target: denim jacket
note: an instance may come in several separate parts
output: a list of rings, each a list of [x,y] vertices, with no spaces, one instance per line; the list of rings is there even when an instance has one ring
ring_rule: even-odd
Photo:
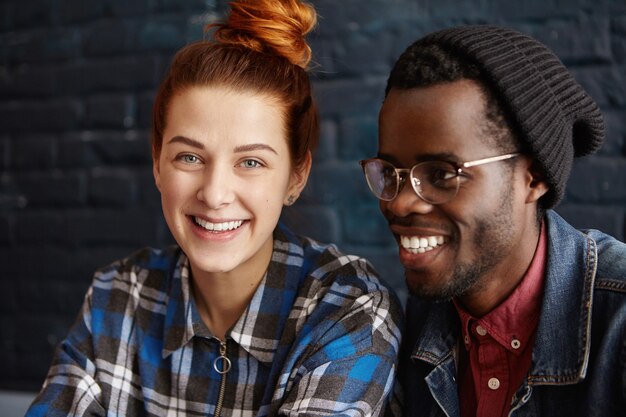
[[[626,416],[626,244],[596,230],[577,231],[553,211],[547,211],[546,218],[548,233],[548,249],[542,309],[533,350],[531,368],[524,382],[512,399],[510,416]],[[401,358],[400,375],[405,394],[405,416],[460,416],[460,410],[456,378],[456,362],[459,343],[460,321],[452,303],[431,302],[410,298],[407,307],[407,327],[404,338],[405,347]]]

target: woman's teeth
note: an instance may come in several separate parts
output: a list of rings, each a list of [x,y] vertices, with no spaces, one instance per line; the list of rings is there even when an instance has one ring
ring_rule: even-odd
[[[195,223],[209,231],[230,231],[239,228],[242,224],[243,220],[218,223],[213,223],[205,220],[198,217],[194,217]]]
[[[424,253],[444,244],[445,241],[443,236],[431,236],[427,237],[409,236],[400,236],[400,243],[402,247],[411,253]]]

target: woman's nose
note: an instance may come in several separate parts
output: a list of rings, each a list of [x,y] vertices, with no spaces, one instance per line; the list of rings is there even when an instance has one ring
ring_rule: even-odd
[[[198,189],[197,196],[198,200],[203,201],[210,209],[218,209],[233,202],[235,193],[234,188],[236,182],[231,170],[224,166],[214,165],[207,165],[204,170]]]

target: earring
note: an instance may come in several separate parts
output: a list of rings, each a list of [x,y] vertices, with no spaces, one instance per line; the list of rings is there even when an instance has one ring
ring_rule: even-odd
[[[295,198],[294,195],[289,195],[287,199],[287,205],[291,205],[295,202]]]

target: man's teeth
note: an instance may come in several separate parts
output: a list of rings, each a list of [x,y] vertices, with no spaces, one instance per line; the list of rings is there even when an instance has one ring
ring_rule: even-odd
[[[430,236],[426,237],[410,236],[400,236],[400,243],[403,248],[412,253],[423,253],[432,250],[438,246],[444,245],[445,241],[443,236]]]
[[[198,217],[194,217],[195,222],[199,225],[207,230],[212,231],[228,231],[233,230],[238,228],[242,225],[243,221],[242,220],[227,222],[217,223],[213,223],[205,220]]]

